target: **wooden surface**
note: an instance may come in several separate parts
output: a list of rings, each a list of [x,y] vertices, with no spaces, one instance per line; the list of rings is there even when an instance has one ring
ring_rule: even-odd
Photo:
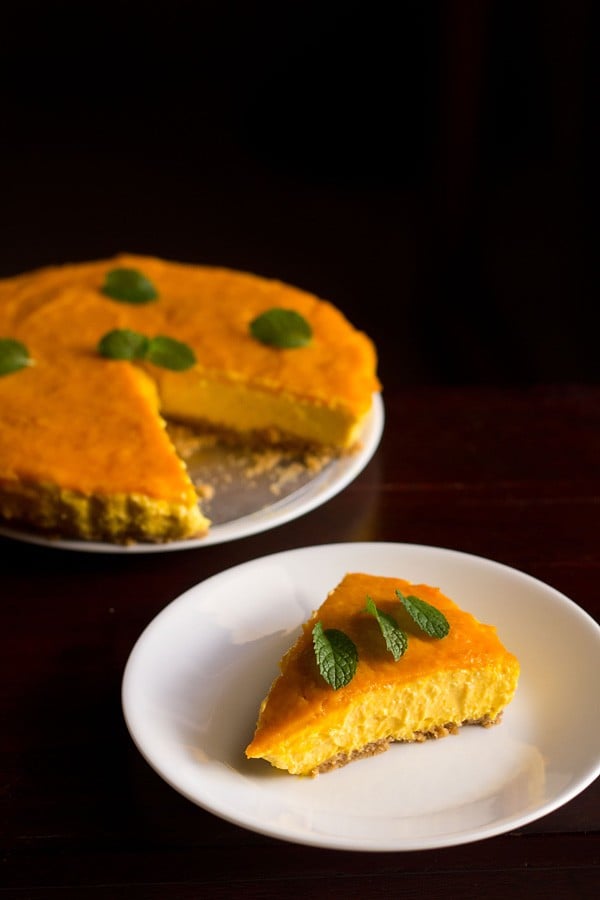
[[[600,388],[592,386],[538,386],[526,388],[444,387],[393,387],[385,396],[387,420],[381,447],[367,468],[343,493],[308,515],[264,534],[223,545],[173,553],[134,556],[74,553],[2,540],[2,680],[0,690],[2,742],[0,761],[2,849],[0,898],[46,900],[56,897],[141,898],[304,897],[472,896],[481,890],[487,896],[592,897],[600,876],[600,780],[554,813],[512,833],[459,847],[417,852],[376,854],[310,848],[260,836],[218,819],[178,795],[153,772],[135,749],[124,724],[119,698],[123,668],[136,639],[154,616],[186,588],[233,565],[279,550],[336,541],[401,541],[449,547],[488,557],[525,571],[565,593],[598,620],[598,537],[600,530]]]

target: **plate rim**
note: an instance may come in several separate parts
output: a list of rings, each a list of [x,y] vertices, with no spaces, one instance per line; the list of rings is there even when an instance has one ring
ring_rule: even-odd
[[[367,552],[385,550],[422,551],[461,558],[516,574],[541,589],[554,595],[556,602],[581,619],[582,624],[591,629],[600,645],[600,625],[585,609],[559,590],[529,573],[499,561],[466,551],[419,543],[383,541],[353,542],[342,541],[323,544],[301,546],[260,556],[232,566],[203,579],[183,592],[163,608],[147,625],[135,641],[124,667],[121,688],[122,713],[131,738],[138,751],[158,776],[178,793],[200,808],[223,820],[250,831],[290,843],[327,849],[357,852],[407,852],[468,844],[497,836],[539,820],[574,799],[595,781],[600,774],[600,758],[595,766],[580,774],[569,788],[564,788],[542,803],[518,815],[511,815],[464,835],[460,833],[434,836],[431,840],[418,839],[393,842],[389,845],[358,843],[347,838],[285,832],[256,821],[247,815],[237,815],[195,794],[176,782],[158,765],[133,725],[129,699],[132,677],[146,637],[161,625],[162,617],[173,616],[175,606],[193,602],[195,593],[202,594],[217,579],[232,577],[249,567],[292,555],[296,556],[316,551],[327,554],[330,549],[339,552],[355,550],[358,545]],[[201,602],[201,595],[196,602]]]
[[[331,471],[325,470],[317,474],[314,479],[290,494],[265,508],[243,516],[238,519],[213,526],[204,537],[183,539],[159,543],[141,542],[122,544],[46,536],[24,528],[14,527],[0,521],[0,537],[59,550],[78,552],[114,554],[148,554],[166,552],[176,552],[214,546],[249,537],[280,526],[303,516],[324,504],[341,492],[360,475],[373,458],[381,442],[386,418],[385,409],[381,392],[373,394],[373,403],[363,428],[363,444],[357,452],[333,461],[333,466],[338,466],[340,471],[337,477],[331,478]],[[329,480],[325,486],[325,474]]]

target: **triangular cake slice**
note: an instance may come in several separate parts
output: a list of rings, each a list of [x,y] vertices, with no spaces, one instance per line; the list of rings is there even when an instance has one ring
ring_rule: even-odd
[[[248,758],[262,758],[278,768],[300,775],[315,774],[347,763],[356,758],[386,750],[392,741],[421,741],[454,733],[464,724],[495,725],[516,691],[519,674],[519,660],[502,645],[494,627],[480,622],[445,596],[438,588],[394,578],[354,573],[346,575],[304,626],[301,636],[280,662],[281,672],[261,706],[254,738],[245,751]],[[334,690],[319,672],[313,645],[313,628],[320,621],[324,630],[342,630],[354,643],[358,652],[358,664],[351,682]],[[421,630],[399,600],[396,589],[406,596],[419,598],[443,614],[449,625],[448,635],[438,640]],[[397,662],[388,650],[377,619],[366,610],[367,597],[371,598],[379,611],[392,617],[407,637],[407,648]]]
[[[159,411],[159,400],[153,380],[129,364],[87,358],[61,357],[62,366],[49,365],[39,349],[34,367],[0,380],[0,516],[65,537],[118,541],[143,540],[163,541],[207,531],[209,523],[200,510],[197,492],[172,444]]]

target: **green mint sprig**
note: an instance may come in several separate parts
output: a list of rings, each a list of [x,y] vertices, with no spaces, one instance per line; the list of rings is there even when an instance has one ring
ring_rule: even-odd
[[[149,340],[147,352],[145,358],[150,362],[157,366],[170,369],[176,371],[183,371],[193,366],[196,362],[196,357],[193,349],[186,344],[169,337],[159,335]]]
[[[109,332],[102,337],[98,345],[98,349],[101,355],[107,358],[114,359],[125,360],[144,359],[148,350],[149,339],[145,336],[132,330],[126,329],[116,329]]]
[[[33,361],[25,344],[15,339],[9,338],[0,338],[0,376],[7,375],[33,365]]]
[[[407,636],[397,623],[392,616],[378,609],[375,603],[371,597],[367,595],[366,602],[366,610],[375,618],[378,623],[385,641],[386,646],[396,662],[402,657],[406,651],[408,646],[408,640]]]
[[[307,346],[312,341],[312,328],[303,316],[295,310],[280,308],[271,308],[258,316],[251,321],[249,326],[252,337],[264,344],[282,349],[293,349]]]
[[[169,337],[160,335],[152,338],[128,329],[116,329],[104,335],[98,343],[98,350],[101,355],[109,359],[126,360],[144,360],[157,366],[175,371],[183,371],[193,366],[196,362],[195,352],[186,344]]]
[[[312,634],[315,656],[320,673],[326,682],[335,690],[345,686],[351,681],[355,674],[358,661],[358,653],[355,643],[343,632],[336,629],[323,629],[322,622],[316,622]]]
[[[137,305],[155,301],[158,297],[158,293],[154,285],[147,277],[137,270],[129,268],[116,268],[106,273],[105,280],[101,290],[104,295],[114,300]]]
[[[404,595],[400,590],[396,589],[396,595],[413,620],[419,627],[423,631],[429,636],[438,639],[446,637],[449,632],[450,627],[446,618],[443,613],[430,604],[417,597]]]

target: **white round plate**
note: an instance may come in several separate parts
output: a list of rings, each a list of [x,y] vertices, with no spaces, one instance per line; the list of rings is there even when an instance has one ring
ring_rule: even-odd
[[[320,506],[339,493],[358,476],[372,458],[381,440],[385,419],[383,402],[380,394],[375,394],[372,410],[366,421],[359,450],[355,453],[340,457],[331,462],[300,488],[279,501],[275,501],[253,513],[213,526],[205,537],[166,542],[158,544],[150,543],[118,544],[49,537],[24,529],[0,525],[0,535],[18,540],[61,549],[89,552],[124,553],[147,553],[166,552],[204,547],[239,539],[276,527],[301,516]]]
[[[168,784],[202,808],[250,830],[301,844],[360,851],[395,851],[434,848],[471,842],[516,829],[549,813],[576,796],[600,774],[600,711],[596,696],[600,675],[600,626],[576,604],[546,584],[502,564],[452,550],[417,545],[385,543],[341,543],[282,552],[240,565],[200,583],[165,608],[141,635],[125,668],[122,695],[125,720],[139,751]],[[259,706],[277,672],[279,659],[296,638],[302,624],[347,571],[360,571],[434,584],[482,621],[496,625],[501,640],[520,660],[522,671],[517,694],[496,728],[463,727],[459,735],[420,744],[395,744],[385,753],[309,779],[277,771],[261,760],[246,760],[244,750],[252,736]]]

